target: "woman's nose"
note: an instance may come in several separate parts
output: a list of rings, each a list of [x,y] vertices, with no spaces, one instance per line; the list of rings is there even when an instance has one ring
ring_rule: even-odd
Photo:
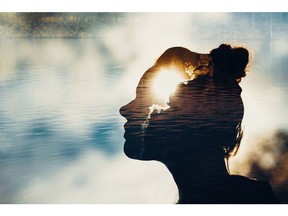
[[[133,100],[124,106],[120,108],[119,113],[128,120],[135,119],[145,119],[149,113],[149,105],[146,104],[148,103],[143,104],[139,103],[139,100],[135,99]]]
[[[131,110],[129,108],[131,105],[133,101],[132,101],[130,102],[122,107],[121,107],[119,111],[122,116],[126,118],[127,118],[127,117],[129,113],[129,109],[131,113]]]
[[[121,107],[119,111],[120,114],[124,117],[125,117],[125,115],[127,112],[127,105],[126,105],[122,107]]]

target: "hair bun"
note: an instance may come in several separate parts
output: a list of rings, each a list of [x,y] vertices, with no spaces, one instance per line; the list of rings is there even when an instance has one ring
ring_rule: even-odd
[[[241,78],[246,76],[246,72],[245,70],[249,60],[249,54],[247,49],[240,47],[241,48],[236,48],[232,49],[228,58],[228,67],[233,78],[237,79],[241,79]]]
[[[242,47],[239,47],[233,48],[229,45],[225,44],[221,44],[218,48],[212,50],[210,53],[212,57],[214,65],[214,78],[219,79],[225,79],[230,78],[234,79],[241,80],[241,78],[246,76],[246,72],[245,70],[249,60],[249,54],[248,50]]]

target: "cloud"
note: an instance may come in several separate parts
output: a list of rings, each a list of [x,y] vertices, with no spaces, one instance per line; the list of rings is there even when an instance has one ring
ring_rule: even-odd
[[[282,65],[286,62],[280,62],[280,65],[273,63],[274,74],[267,74],[269,67],[258,67],[259,65],[252,65],[251,72],[241,83],[243,91],[242,95],[245,111],[243,122],[244,128],[244,136],[241,143],[240,148],[235,158],[230,159],[230,170],[235,174],[239,174],[265,180],[269,180],[277,194],[284,203],[287,203],[287,182],[288,176],[286,175],[287,171],[286,161],[287,153],[287,136],[285,131],[288,125],[286,115],[287,105],[287,90],[283,82],[276,81],[277,72],[280,72]],[[262,61],[266,58],[262,56],[263,49],[257,56]],[[278,51],[282,54],[282,49]]]
[[[162,163],[154,162],[145,162],[127,159],[122,153],[114,157],[110,157],[97,151],[89,151],[77,160],[66,166],[60,168],[54,173],[45,174],[25,187],[17,194],[17,203],[109,203],[114,204],[121,203],[125,204],[140,203],[174,203],[178,200],[176,185],[173,180],[171,175]]]

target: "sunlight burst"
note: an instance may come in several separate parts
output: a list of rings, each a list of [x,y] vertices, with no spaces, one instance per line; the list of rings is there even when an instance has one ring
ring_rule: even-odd
[[[153,86],[153,92],[161,104],[165,103],[164,104],[166,105],[169,100],[169,96],[176,91],[177,86],[180,82],[184,82],[185,80],[184,76],[180,76],[182,75],[176,70],[172,68],[167,68],[169,69],[162,69],[157,76],[154,81]]]

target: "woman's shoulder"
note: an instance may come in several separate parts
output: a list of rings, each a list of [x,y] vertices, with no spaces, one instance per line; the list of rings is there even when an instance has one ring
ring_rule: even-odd
[[[232,184],[237,184],[237,185],[241,184],[246,186],[250,186],[254,188],[256,187],[258,188],[262,188],[271,189],[271,186],[268,181],[254,179],[239,175],[230,175],[230,180]]]
[[[242,192],[244,196],[244,193],[247,198],[248,203],[249,201],[259,203],[265,203],[276,204],[281,202],[278,199],[275,195],[269,182],[268,181],[258,180],[238,175],[231,175],[230,178],[229,182],[232,190],[242,191]]]
[[[259,184],[267,184],[267,181],[254,179],[255,178],[250,178],[245,176],[239,175],[230,175],[230,179],[234,179],[232,180],[237,181],[247,182]]]

